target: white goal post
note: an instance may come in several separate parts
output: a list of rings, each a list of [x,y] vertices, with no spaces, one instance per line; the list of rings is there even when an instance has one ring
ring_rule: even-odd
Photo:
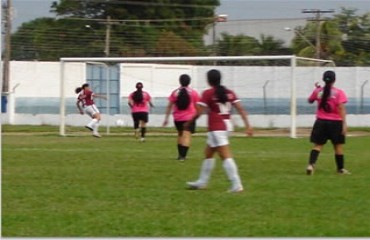
[[[298,60],[311,61],[311,62],[331,64],[335,66],[334,62],[330,60],[326,60],[310,58],[299,57],[295,55],[277,55],[275,56],[212,56],[176,57],[109,57],[77,58],[61,58],[60,61],[61,66],[60,71],[60,135],[65,137],[66,133],[65,124],[66,126],[66,105],[65,101],[66,89],[65,79],[66,63],[91,63],[106,66],[110,63],[154,63],[185,62],[194,61],[201,62],[224,61],[239,61],[282,60],[289,61],[290,65],[291,78],[290,89],[290,138],[296,138],[296,117],[297,113],[296,78],[295,72]],[[107,108],[109,109],[109,101],[106,103],[108,104]],[[217,65],[212,67],[217,68]]]

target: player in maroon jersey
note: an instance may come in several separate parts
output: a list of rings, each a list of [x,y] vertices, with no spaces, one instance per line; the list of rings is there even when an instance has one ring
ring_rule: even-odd
[[[210,89],[206,90],[202,93],[201,99],[198,103],[197,113],[193,119],[186,124],[188,126],[191,122],[196,120],[208,108],[208,122],[207,145],[205,149],[205,158],[201,167],[199,179],[193,182],[186,182],[190,189],[204,189],[207,185],[213,168],[215,164],[214,154],[218,153],[223,162],[223,166],[228,177],[232,185],[229,192],[239,192],[243,191],[243,186],[238,171],[237,166],[232,156],[231,150],[229,146],[229,132],[232,131],[232,124],[230,119],[232,106],[234,107],[240,115],[246,128],[246,133],[249,137],[254,133],[248,120],[247,113],[243,108],[235,93],[221,85],[221,75],[220,71],[214,69],[207,72],[208,83],[211,87]]]
[[[79,110],[80,114],[84,114],[85,113],[89,115],[92,119],[85,127],[92,131],[93,132],[93,136],[96,137],[100,138],[101,137],[99,133],[98,132],[99,123],[101,119],[101,116],[99,111],[95,104],[93,99],[94,97],[98,98],[107,99],[106,96],[94,93],[91,89],[90,90],[89,84],[85,83],[80,87],[76,88],[75,93],[78,94],[76,105]]]

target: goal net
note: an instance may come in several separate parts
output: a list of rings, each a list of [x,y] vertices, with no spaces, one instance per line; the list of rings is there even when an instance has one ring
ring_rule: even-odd
[[[200,92],[208,87],[205,76],[207,71],[214,68],[220,70],[222,74],[222,84],[236,92],[249,114],[252,127],[269,128],[289,128],[289,136],[293,138],[297,137],[297,126],[303,126],[309,122],[310,126],[314,120],[310,117],[299,119],[298,116],[312,115],[315,107],[308,105],[306,99],[313,89],[316,82],[320,81],[323,71],[331,69],[335,66],[332,61],[308,58],[303,58],[292,55],[286,56],[244,56],[222,57],[160,57],[124,58],[61,58],[60,101],[60,135],[74,134],[69,126],[84,126],[89,119],[85,116],[78,115],[76,111],[74,88],[86,82],[90,83],[93,91],[107,96],[107,101],[96,101],[97,105],[103,115],[101,125],[105,127],[108,135],[112,126],[132,126],[131,114],[127,102],[128,95],[135,90],[136,82],[142,82],[145,90],[151,94],[155,107],[151,110],[149,126],[161,126],[163,121],[167,102],[167,98],[172,91],[179,86],[178,78],[182,74],[187,74],[191,76],[191,86]],[[240,118],[232,117],[235,125],[242,126]],[[204,117],[199,120],[198,126],[206,125]],[[75,77],[76,68],[85,73]]]

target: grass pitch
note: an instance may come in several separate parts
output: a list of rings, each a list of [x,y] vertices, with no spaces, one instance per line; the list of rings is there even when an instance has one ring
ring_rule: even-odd
[[[114,135],[96,139],[86,135],[70,137],[60,137],[55,134],[4,134],[2,140],[2,236],[7,237],[314,237],[318,236],[335,237],[370,237],[370,136],[348,138],[345,151],[346,165],[353,175],[341,176],[336,174],[332,147],[328,144],[319,157],[315,176],[305,176],[305,169],[311,145],[306,138],[292,139],[285,137],[235,137],[231,139],[231,144],[245,189],[243,193],[231,194],[226,192],[229,185],[219,159],[213,173],[208,189],[199,191],[186,190],[185,182],[197,179],[205,145],[205,136],[194,136],[187,162],[181,163],[176,160],[176,136],[152,136],[150,130],[146,142],[142,144],[131,136]]]

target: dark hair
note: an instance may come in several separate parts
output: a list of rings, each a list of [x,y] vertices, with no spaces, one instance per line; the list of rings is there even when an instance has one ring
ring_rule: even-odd
[[[325,112],[331,112],[331,109],[329,104],[328,103],[328,98],[330,97],[332,84],[334,83],[336,78],[335,76],[335,72],[331,71],[325,71],[323,75],[323,80],[325,83],[324,90],[323,88],[323,93],[321,99],[320,106],[319,104],[319,109],[324,109]]]
[[[143,84],[141,82],[137,82],[139,83],[136,83],[136,88],[137,90],[133,93],[133,97],[132,97],[135,103],[142,103],[143,101],[143,91],[142,93]]]
[[[81,87],[77,87],[75,90],[75,93],[78,94],[82,91],[82,88]]]
[[[83,84],[81,88],[84,89],[87,87],[89,87],[89,85],[90,84],[87,83]]]
[[[226,92],[226,88],[225,87],[221,85],[221,75],[220,71],[213,69],[209,71],[208,70],[207,76],[208,84],[213,87],[215,88],[215,94],[217,98],[217,101],[221,103],[225,103],[228,101],[228,97]]]
[[[190,96],[186,88],[190,83],[191,80],[189,75],[184,74],[180,76],[179,81],[182,87],[180,88],[177,96],[176,105],[179,110],[183,110],[187,109],[190,104]]]

